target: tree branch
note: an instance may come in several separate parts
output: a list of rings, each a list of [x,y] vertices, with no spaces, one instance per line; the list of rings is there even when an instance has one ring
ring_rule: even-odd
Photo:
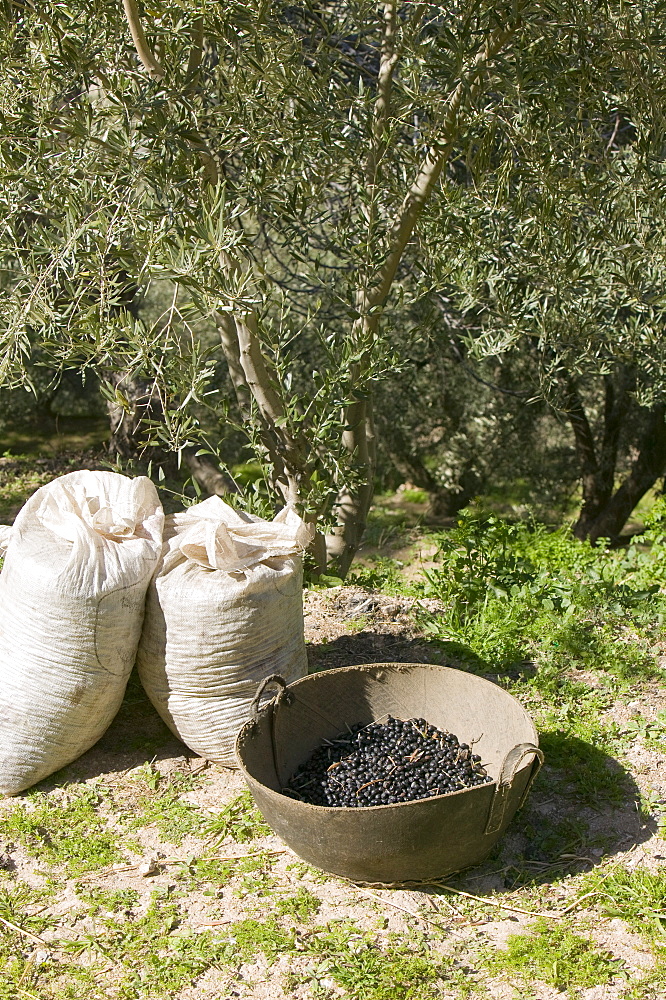
[[[251,397],[240,361],[240,352],[238,342],[238,336],[235,319],[231,313],[219,311],[216,315],[216,323],[227,365],[241,415],[245,421],[250,419],[251,414],[250,405]]]
[[[287,463],[300,472],[304,472],[307,460],[303,446],[304,442],[297,442],[285,428],[287,414],[282,401],[273,386],[258,336],[256,312],[252,311],[241,317],[236,317],[236,324],[241,366],[245,377],[245,381],[267,425],[278,430]]]
[[[151,77],[156,80],[161,80],[165,75],[165,71],[149,47],[141,22],[138,7],[136,0],[123,0],[123,5],[126,17],[138,56]]]
[[[246,310],[242,315],[219,311],[217,315],[217,326],[241,414],[247,423],[251,423],[253,416],[251,405],[253,399],[259,411],[259,427],[261,439],[273,465],[273,481],[287,502],[297,502],[299,495],[299,481],[307,469],[307,451],[305,442],[296,443],[285,429],[286,411],[272,384],[257,332],[257,316],[255,310]],[[221,260],[224,270],[230,274],[238,271],[238,264],[223,252]]]
[[[393,0],[384,4],[384,26],[377,83],[377,95],[373,114],[372,133],[366,165],[366,179],[374,198],[374,189],[377,183],[377,172],[385,130],[390,112],[393,75],[399,57],[395,47],[397,22],[397,3]]]
[[[404,201],[390,236],[389,251],[374,288],[358,288],[355,301],[360,317],[354,324],[356,335],[369,348],[378,326],[380,309],[388,296],[401,259],[417,221],[447,161],[456,138],[459,113],[466,99],[473,100],[480,88],[481,73],[516,29],[505,28],[492,33],[451,95],[439,142],[431,148]],[[354,464],[362,470],[363,481],[352,488],[342,488],[337,499],[337,524],[327,541],[328,553],[335,558],[338,572],[344,576],[360,543],[372,497],[375,462],[375,431],[370,400],[365,396],[353,399],[345,411],[345,428],[342,438],[343,446],[354,459]],[[371,142],[366,165],[366,179],[370,188],[370,210],[367,224],[372,228],[378,164],[390,108],[391,91],[396,63],[395,38],[397,25],[396,4],[390,0],[384,4],[384,29]],[[351,375],[352,390],[362,366],[362,362]]]
[[[141,61],[151,77],[156,80],[164,79],[165,71],[149,47],[141,23],[136,0],[123,0],[123,5],[135,47]],[[196,77],[201,59],[203,43],[203,17],[198,17],[194,23],[194,35],[193,46],[190,52],[186,74],[189,81],[185,93],[189,92],[196,84]],[[203,137],[199,136],[196,140],[190,140],[190,145],[196,150],[206,174],[207,179],[214,187],[219,181],[219,172],[215,158]]]
[[[194,89],[198,83],[199,71],[203,50],[203,16],[198,16],[193,23],[193,32],[192,47],[189,54],[188,63],[186,68],[187,90],[188,92]]]
[[[467,362],[460,342],[453,332],[449,332],[448,339],[454,354],[456,362],[474,381],[495,391],[527,402],[533,394],[528,391],[520,391],[509,389],[487,380],[477,374]],[[446,319],[447,314],[439,296],[435,296],[435,300],[441,312]]]
[[[201,136],[197,142],[191,141],[191,145],[197,152],[201,163],[204,168],[208,182],[213,186],[217,185],[219,181],[219,173],[217,163],[213,154],[204,139]]]
[[[389,250],[376,283],[369,293],[365,304],[366,310],[383,305],[391,289],[401,258],[410,239],[417,221],[449,157],[457,136],[460,111],[465,103],[470,103],[477,95],[481,87],[481,75],[490,62],[516,30],[514,26],[495,30],[475,57],[449,98],[448,109],[437,141],[431,146],[399,212],[391,233]],[[376,312],[374,318],[370,316],[370,325],[376,327],[378,320]]]
[[[286,414],[281,400],[273,387],[259,343],[256,311],[249,311],[236,316],[236,322],[239,350],[239,359],[245,378],[246,383],[256,402],[263,417],[272,424],[285,419]]]
[[[255,311],[249,311],[240,316],[220,312],[217,319],[218,329],[238,403],[244,418],[248,422],[252,420],[251,398],[258,408],[261,439],[273,464],[275,485],[279,488],[286,502],[298,502],[300,479],[307,473],[308,463],[306,442],[294,440],[284,426],[287,415],[281,400],[272,384],[257,332],[257,319]],[[234,268],[233,263],[229,261],[227,267]]]
[[[254,418],[252,410],[252,396],[241,362],[238,325],[233,315],[227,312],[218,312],[217,317],[217,327],[239,409],[246,424],[251,425]],[[286,468],[280,449],[276,444],[275,431],[259,413],[259,435],[274,468],[274,484],[281,492],[285,501],[295,498],[298,485],[297,481]]]
[[[344,427],[342,435],[342,446],[352,458],[354,465],[361,474],[361,482],[352,487],[345,486],[339,491],[336,501],[337,523],[326,540],[326,553],[336,560],[336,570],[341,576],[345,576],[364,533],[368,511],[372,500],[374,475],[376,464],[375,431],[371,400],[365,394],[352,399],[343,412]],[[369,201],[367,216],[368,242],[372,240],[375,221],[379,165],[390,111],[393,76],[398,59],[396,50],[397,10],[396,0],[386,0],[383,12],[384,23],[371,135],[365,169]],[[360,287],[356,294],[357,307],[362,316],[354,324],[352,332],[369,346],[376,328],[369,324],[365,306],[368,295],[366,288]],[[355,364],[349,373],[353,398],[354,388],[362,369],[362,364]]]

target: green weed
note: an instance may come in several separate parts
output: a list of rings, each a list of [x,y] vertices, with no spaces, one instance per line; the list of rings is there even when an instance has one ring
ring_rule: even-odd
[[[300,887],[295,895],[288,896],[284,896],[276,900],[275,911],[278,916],[286,916],[291,917],[302,922],[307,922],[318,912],[321,906],[321,900],[305,887]]]
[[[264,920],[249,918],[230,924],[221,931],[197,933],[187,926],[176,895],[165,889],[153,892],[149,907],[143,916],[134,915],[131,921],[102,912],[97,903],[110,901],[95,891],[92,895],[96,916],[96,932],[81,936],[64,946],[73,957],[87,951],[99,953],[105,962],[113,963],[114,980],[117,984],[117,996],[127,1000],[140,997],[152,1000],[174,996],[180,989],[210,968],[236,967],[245,961],[253,960],[261,952],[271,961],[279,954],[294,949],[295,931],[283,928],[278,918],[282,915],[301,918],[306,911],[313,913],[313,902],[301,894],[283,900],[284,906]]]
[[[12,520],[25,501],[40,487],[54,478],[57,473],[46,469],[36,470],[34,458],[27,456],[10,456],[5,453],[5,458],[11,458],[11,464],[0,469],[0,521],[6,522]]]
[[[74,792],[68,786],[65,803],[59,805],[40,792],[32,793],[19,805],[0,820],[0,832],[5,840],[18,840],[32,856],[51,864],[63,866],[68,874],[73,876],[109,865],[121,859],[115,836],[108,828],[96,809],[101,799],[94,788],[83,787]]]
[[[46,928],[54,925],[54,919],[44,914],[44,910],[52,900],[48,890],[32,888],[25,883],[13,881],[0,885],[0,1000],[17,1000],[21,995],[18,988],[29,989],[35,978],[35,971],[29,956],[37,943],[26,935],[41,935]],[[12,928],[21,928],[21,934]]]
[[[662,839],[666,839],[666,800],[660,792],[650,788],[639,795],[639,811],[642,818],[646,822],[651,819],[655,819]]]
[[[85,951],[97,952],[106,962],[113,962],[116,995],[123,1000],[149,999],[156,1000],[174,996],[176,992],[212,966],[220,967],[236,961],[234,951],[229,942],[218,939],[211,932],[197,933],[183,925],[183,918],[175,899],[170,897],[168,890],[159,890],[153,893],[149,907],[144,915],[135,917],[131,921],[114,917],[97,918],[97,933],[82,936],[66,947],[74,956]]]
[[[113,912],[118,911],[130,911],[134,909],[140,897],[137,891],[130,888],[119,890],[110,891],[94,886],[89,886],[84,883],[76,883],[76,895],[87,907],[89,913],[94,916],[103,911]]]
[[[597,906],[608,916],[621,918],[634,930],[666,948],[666,871],[652,872],[641,866],[630,871],[620,866],[615,866],[607,870],[597,869],[585,875],[581,883],[581,891],[595,893]]]
[[[52,923],[52,919],[44,915],[43,911],[50,900],[48,891],[41,889],[35,889],[22,882],[13,882],[0,885],[0,916],[4,920],[19,926],[24,930],[38,935],[43,929]],[[9,933],[7,926],[0,924],[0,930],[5,936]]]
[[[594,743],[562,730],[544,731],[539,729],[539,742],[550,768],[556,769],[560,773],[554,777],[550,771],[548,780],[557,787],[557,791],[574,797],[578,803],[598,807],[609,805],[620,805],[627,800],[628,788],[626,775],[616,761]]]
[[[367,616],[361,616],[354,618],[348,618],[345,623],[349,631],[353,633],[361,632],[367,629],[369,625],[369,620]]]
[[[496,516],[467,511],[461,514],[456,528],[440,537],[439,567],[426,573],[427,591],[448,606],[444,615],[421,614],[421,623],[427,635],[444,643],[453,643],[472,664],[481,662],[505,670],[527,660],[561,671],[572,667],[605,671],[624,682],[636,676],[653,677],[658,674],[651,651],[661,623],[666,619],[666,599],[660,593],[660,568],[666,561],[666,541],[655,535],[647,552],[635,544],[626,551],[593,547],[574,538],[566,527],[554,531],[536,522],[512,524]]]
[[[424,504],[429,501],[429,494],[425,490],[417,488],[407,488],[400,490],[399,495],[401,500],[409,503]]]
[[[430,997],[436,998],[442,994],[438,984],[442,976],[443,968],[424,955],[410,954],[409,949],[393,950],[388,955],[376,947],[368,947],[355,954],[346,957],[343,963],[331,963],[330,975],[346,992],[350,1000],[404,1000],[426,1000]]]
[[[547,874],[547,882],[552,882],[554,876],[553,867],[559,863],[562,869],[567,868],[571,861],[561,859],[564,854],[570,857],[581,856],[589,846],[588,832],[590,827],[583,819],[566,817],[558,820],[551,820],[530,810],[522,816],[521,831],[527,842],[524,858],[528,865],[542,863],[548,865]],[[542,881],[538,873],[515,866],[507,872],[512,888]]]
[[[443,965],[434,962],[423,954],[413,954],[406,948],[392,950],[388,954],[375,946],[367,946],[356,952],[345,955],[342,961],[331,961],[328,974],[345,992],[349,1000],[427,1000],[441,996],[440,981],[443,977]]]
[[[237,868],[237,861],[205,857],[191,858],[183,862],[173,869],[174,875],[182,888],[195,888],[203,890],[205,894],[217,895],[219,889],[226,885],[235,875]]]
[[[182,800],[182,794],[195,787],[195,779],[191,775],[177,771],[163,777],[157,769],[148,764],[138,772],[137,780],[147,786],[145,793],[140,795],[133,809],[137,813],[128,823],[128,830],[134,830],[152,824],[156,826],[165,840],[179,846],[186,835],[200,831],[205,821],[203,812],[195,806]]]
[[[0,958],[0,1000],[72,1000],[108,1000],[110,994],[94,978],[101,975],[97,967],[83,967],[67,960],[62,961],[58,958],[53,956],[45,962],[37,965],[29,958],[25,959],[17,956],[4,964]],[[114,993],[114,999],[121,996],[125,1000],[126,994]]]
[[[280,954],[292,950],[295,942],[295,935],[293,930],[286,930],[280,924],[276,916],[271,915],[264,921],[249,918],[234,923],[229,927],[228,947],[238,963],[254,958],[258,952],[262,952],[269,960],[273,960]]]
[[[266,896],[271,894],[278,883],[272,873],[271,858],[268,854],[262,853],[258,855],[246,857],[238,863],[237,872],[242,875],[240,884],[235,891],[235,895],[243,898],[248,895]]]
[[[648,720],[639,715],[635,715],[626,726],[626,733],[633,738],[639,738],[646,747],[662,752],[666,751],[666,711],[660,711],[654,720]]]
[[[287,864],[286,869],[295,873],[299,878],[306,878],[310,881],[316,884],[325,884],[330,882],[334,877],[301,861],[297,861]]]
[[[272,874],[273,857],[267,851],[242,857],[234,858],[223,858],[206,855],[190,858],[174,868],[174,874],[178,879],[180,888],[193,888],[201,890],[208,895],[217,896],[220,889],[236,878],[240,878],[240,882],[236,890],[237,895],[243,897],[251,893],[262,895],[270,894],[276,885],[276,880]]]
[[[384,557],[375,557],[365,566],[354,566],[348,575],[346,581],[348,585],[359,586],[372,591],[378,591],[392,596],[413,592],[414,588],[406,584],[400,572],[404,564],[395,559]]]
[[[650,970],[642,973],[640,977],[628,984],[622,995],[622,1000],[662,1000],[666,994],[666,962],[662,959]]]
[[[368,516],[367,526],[363,540],[365,546],[381,548],[397,540],[405,528],[407,520],[406,512],[381,506],[381,503],[376,503],[371,509]]]
[[[591,806],[618,805],[626,802],[629,786],[627,774],[620,762],[630,741],[615,723],[604,719],[603,714],[611,701],[606,691],[593,690],[549,666],[536,670],[532,676],[515,682],[506,681],[504,685],[531,712],[539,732],[539,740],[550,769],[540,777],[539,782],[549,781],[555,784],[558,792],[576,796],[579,802]]]
[[[435,958],[423,940],[413,939],[408,946],[394,938],[382,949],[368,932],[361,934],[349,922],[331,926],[309,938],[307,952],[316,955],[317,960],[307,976],[294,977],[293,986],[300,982],[332,980],[342,989],[347,1000],[434,1000],[442,995],[442,980],[449,978],[452,966],[447,960]]]
[[[247,842],[257,838],[270,835],[272,831],[264,821],[256,807],[249,791],[244,791],[224,807],[213,820],[209,821],[202,831],[203,835],[220,843],[228,837],[239,843]]]
[[[574,933],[565,925],[554,925],[541,917],[531,927],[528,933],[509,936],[506,951],[493,954],[488,960],[488,965],[492,972],[499,972],[529,984],[532,991],[534,979],[540,981],[572,995],[573,988],[583,988],[605,984],[623,972],[622,963],[606,952],[597,949],[593,942]]]

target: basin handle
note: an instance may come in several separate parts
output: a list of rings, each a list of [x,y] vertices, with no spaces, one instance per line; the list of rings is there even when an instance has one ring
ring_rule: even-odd
[[[250,707],[251,716],[253,720],[257,719],[259,712],[259,704],[262,696],[267,687],[272,684],[276,685],[279,689],[275,701],[276,707],[287,694],[287,683],[281,675],[277,674],[271,674],[263,679],[258,686]]]
[[[503,761],[489,813],[485,830],[485,834],[491,834],[497,832],[501,827],[512,783],[519,766],[527,756],[534,755],[534,760],[532,770],[518,807],[522,806],[544,759],[542,751],[532,743],[522,743],[512,748],[506,755]]]

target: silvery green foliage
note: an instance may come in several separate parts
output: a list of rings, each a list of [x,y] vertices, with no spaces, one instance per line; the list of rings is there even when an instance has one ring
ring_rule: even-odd
[[[560,372],[582,377],[610,374],[620,365],[636,366],[636,394],[644,405],[664,398],[663,279],[666,247],[660,222],[664,214],[664,64],[666,56],[662,5],[652,3],[618,6],[585,4],[570,25],[543,24],[543,35],[536,40],[527,30],[515,48],[515,73],[495,102],[478,111],[459,183],[450,187],[435,230],[443,244],[434,279],[452,291],[453,300],[467,320],[469,346],[479,357],[503,355],[512,350],[529,351],[534,361],[534,390],[558,402]],[[540,69],[533,59],[536,47],[548,39],[549,61]]]
[[[203,408],[238,421],[275,486],[267,437],[283,452],[286,439],[298,443],[300,492],[311,515],[326,514],[340,488],[361,483],[372,469],[341,444],[345,403],[370,398],[377,383],[411,357],[401,332],[409,301],[445,291],[465,318],[479,353],[499,354],[532,339],[548,386],[560,364],[584,371],[640,349],[648,387],[662,366],[657,281],[663,249],[654,224],[663,196],[649,184],[657,176],[663,66],[659,4],[491,3],[397,4],[393,89],[388,112],[377,126],[378,83],[384,8],[374,3],[165,3],[140,11],[149,43],[165,74],[154,80],[136,56],[120,1],[3,4],[0,85],[0,264],[4,299],[0,313],[0,385],[26,384],[33,350],[52,368],[94,369],[116,402],[128,406],[113,372],[147,380],[160,400],[163,418],[146,428],[146,439],[177,450],[200,440]],[[283,415],[269,428],[251,397],[241,417],[228,394],[224,360],[211,333],[217,315],[255,313],[258,339]],[[359,321],[359,295],[377,283],[406,194],[428,153],[451,144],[443,183],[436,186],[404,255],[389,298],[381,307],[385,322],[370,336]],[[498,52],[475,84],[468,67],[499,32]],[[463,112],[442,135],[452,93],[463,79]],[[165,290],[164,307],[153,314],[140,304],[158,286]]]

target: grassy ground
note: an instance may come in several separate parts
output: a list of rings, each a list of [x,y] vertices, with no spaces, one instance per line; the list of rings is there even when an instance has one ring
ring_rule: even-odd
[[[39,424],[26,420],[24,425],[6,426],[0,421],[0,523],[11,523],[26,498],[38,488],[57,476],[82,468],[102,468],[105,457],[104,442],[108,434],[108,422],[100,418],[62,417],[58,418],[44,418]]]
[[[26,414],[24,421],[0,422],[0,455],[9,456],[30,456],[33,461],[38,460],[52,459],[58,456],[70,456],[103,448],[109,434],[109,422],[103,415],[89,416],[40,416]]]
[[[661,1000],[666,993],[666,703],[663,679],[662,596],[653,579],[660,571],[659,519],[652,528],[652,545],[621,553],[590,553],[560,535],[475,516],[444,534],[413,527],[413,512],[376,539],[346,587],[305,592],[306,633],[312,669],[383,660],[452,663],[490,678],[514,693],[535,719],[547,759],[527,803],[492,856],[478,867],[419,890],[359,887],[305,865],[270,832],[253,806],[237,773],[197,759],[165,729],[133,677],[119,715],[103,739],[78,761],[28,792],[0,803],[0,1000],[162,1000],[219,1000],[223,998],[318,1000],[464,1000],[468,998],[551,1000]],[[12,493],[11,505],[38,483],[27,478]],[[386,531],[386,513],[378,511],[373,532]]]

